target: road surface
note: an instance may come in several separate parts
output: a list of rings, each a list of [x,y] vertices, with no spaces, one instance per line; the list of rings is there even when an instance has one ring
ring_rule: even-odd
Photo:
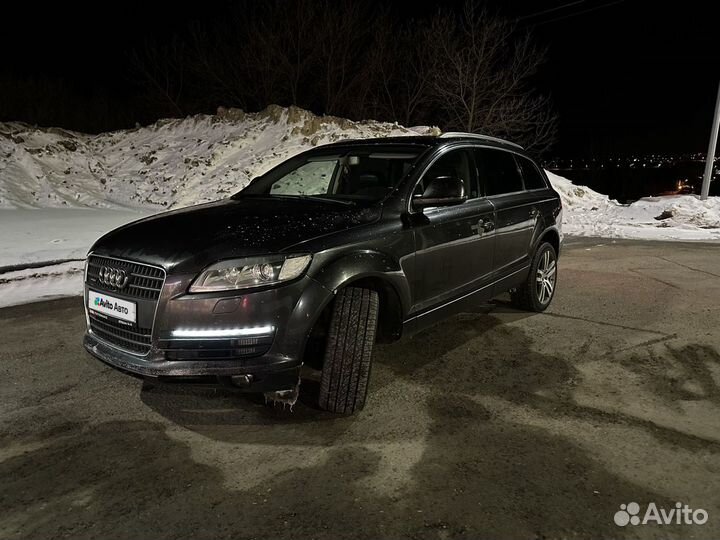
[[[455,317],[410,340],[377,349],[368,406],[355,417],[334,417],[301,403],[292,411],[265,406],[260,400],[215,389],[152,385],[117,372],[84,353],[80,343],[84,322],[80,299],[67,299],[0,310],[0,538],[371,538],[543,538],[654,537],[720,538],[720,248],[712,245],[588,240],[569,240],[560,259],[559,290],[550,311],[541,315],[513,311],[504,304]],[[708,512],[707,524],[617,526],[612,516],[631,501],[640,503],[640,518],[651,501],[669,512],[677,502]],[[314,385],[306,384],[303,399],[310,404]]]

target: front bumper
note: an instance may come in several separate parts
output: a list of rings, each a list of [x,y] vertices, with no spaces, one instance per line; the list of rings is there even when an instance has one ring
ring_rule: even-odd
[[[333,297],[332,292],[307,276],[287,285],[253,292],[187,294],[188,285],[194,276],[167,276],[155,310],[150,349],[144,356],[129,351],[92,332],[88,319],[88,328],[83,341],[84,347],[91,355],[120,370],[144,377],[187,379],[197,378],[227,380],[244,380],[250,391],[262,391],[287,388],[296,380],[308,336],[318,316]],[[219,330],[236,328],[264,328],[264,333],[250,339],[222,337],[177,337],[177,329],[205,329],[210,336]],[[85,303],[87,307],[88,286],[85,290]]]

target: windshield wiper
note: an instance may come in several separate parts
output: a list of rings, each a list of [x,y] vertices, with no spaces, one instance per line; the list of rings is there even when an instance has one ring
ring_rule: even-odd
[[[342,199],[338,199],[330,197],[317,196],[309,195],[296,196],[302,198],[325,202],[338,203],[346,205],[355,205],[356,203],[355,201]]]

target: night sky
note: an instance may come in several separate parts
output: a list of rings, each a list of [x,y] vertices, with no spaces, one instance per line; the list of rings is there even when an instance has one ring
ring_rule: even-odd
[[[706,151],[720,71],[720,45],[717,38],[718,19],[700,1],[669,4],[658,2],[595,0],[553,0],[549,1],[488,2],[489,6],[532,30],[538,43],[549,47],[548,60],[536,82],[541,89],[551,95],[560,118],[559,140],[552,153],[563,156]],[[184,28],[190,21],[199,21],[211,28],[214,21],[222,18],[230,2],[205,2],[189,4],[121,3],[112,11],[98,3],[82,5],[63,3],[42,6],[27,2],[14,12],[15,25],[8,16],[0,37],[4,53],[0,69],[0,100],[3,96],[2,81],[15,78],[62,79],[69,85],[77,100],[102,95],[112,104],[122,104],[135,89],[127,53],[147,38],[163,39]],[[442,5],[461,5],[457,2],[418,0],[391,4],[395,18],[420,17]],[[18,116],[0,120],[29,120]]]

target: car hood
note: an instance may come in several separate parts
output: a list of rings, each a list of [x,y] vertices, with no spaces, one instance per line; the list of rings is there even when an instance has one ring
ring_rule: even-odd
[[[217,260],[281,252],[298,243],[370,223],[380,219],[381,207],[359,208],[336,203],[303,199],[248,199],[230,199],[163,213],[130,223],[108,233],[98,240],[90,250],[96,254],[143,262],[164,267],[170,273],[180,274],[199,271]]]

